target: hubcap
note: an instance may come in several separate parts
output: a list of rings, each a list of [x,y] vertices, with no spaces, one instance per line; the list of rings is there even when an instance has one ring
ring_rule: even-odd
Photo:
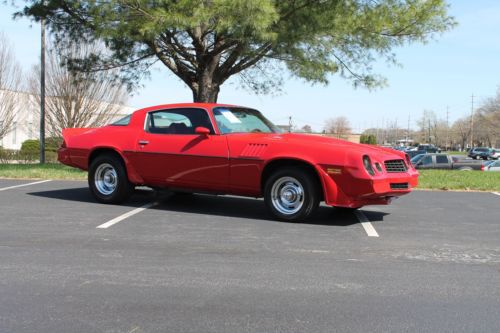
[[[296,179],[292,177],[282,177],[275,181],[271,189],[272,203],[275,209],[281,213],[285,215],[291,215],[296,213],[300,210],[303,205],[304,201],[304,191],[301,183]]]
[[[118,179],[116,171],[113,166],[107,163],[103,163],[96,169],[95,176],[95,185],[97,189],[101,194],[106,195],[111,195],[116,189],[118,185]]]

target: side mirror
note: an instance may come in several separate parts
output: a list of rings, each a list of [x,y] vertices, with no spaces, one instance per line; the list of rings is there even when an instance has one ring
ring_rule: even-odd
[[[204,127],[196,127],[195,129],[195,133],[200,135],[207,136],[210,134],[210,130],[208,128]]]

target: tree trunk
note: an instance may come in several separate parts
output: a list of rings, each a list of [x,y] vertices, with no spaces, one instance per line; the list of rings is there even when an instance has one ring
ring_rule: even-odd
[[[217,103],[218,96],[220,89],[220,85],[213,82],[211,78],[201,78],[198,84],[194,84],[191,88],[193,95],[193,102],[200,103]]]

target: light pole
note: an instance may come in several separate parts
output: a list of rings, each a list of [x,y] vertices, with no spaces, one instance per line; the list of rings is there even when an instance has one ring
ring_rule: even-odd
[[[41,85],[40,96],[40,154],[39,159],[41,164],[45,164],[45,18],[41,18],[41,72],[40,81]]]

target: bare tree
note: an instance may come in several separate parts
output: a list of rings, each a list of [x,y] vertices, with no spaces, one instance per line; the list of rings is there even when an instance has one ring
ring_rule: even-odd
[[[97,127],[107,123],[117,115],[126,100],[126,91],[123,86],[114,82],[112,73],[102,72],[79,72],[69,71],[62,63],[68,58],[83,58],[97,51],[101,47],[94,45],[82,45],[57,52],[50,45],[47,49],[52,49],[48,54],[46,64],[46,121],[47,127],[46,132],[53,137],[60,137],[62,129],[67,128],[90,127]],[[39,66],[34,66],[30,80],[30,88],[33,93],[33,101],[36,110],[40,110],[40,85]]]
[[[452,134],[454,138],[454,141],[459,143],[461,149],[464,149],[467,143],[470,136],[470,117],[466,116],[455,121],[452,127]]]
[[[12,53],[10,44],[2,32],[0,35],[0,140],[12,130],[14,126],[15,115],[19,97],[17,93],[21,89],[22,72],[21,68],[15,60],[14,54]]]
[[[500,89],[498,89],[495,97],[487,99],[483,105],[476,111],[474,119],[474,133],[478,133],[475,137],[480,145],[485,145],[490,147],[497,146],[497,142],[500,138]]]
[[[351,127],[349,122],[347,118],[343,116],[341,116],[334,118],[330,118],[325,121],[325,124],[324,129],[326,133],[335,134],[337,138],[347,139],[347,137],[351,132]]]

